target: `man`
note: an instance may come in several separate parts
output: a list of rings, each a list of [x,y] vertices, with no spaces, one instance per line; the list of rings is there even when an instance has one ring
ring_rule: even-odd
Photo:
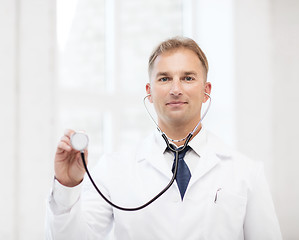
[[[70,146],[70,138],[74,131],[68,130],[59,142],[55,159],[55,179],[52,193],[48,201],[46,231],[47,239],[105,239],[113,224],[115,239],[126,240],[130,239],[139,240],[167,239],[187,240],[204,239],[251,240],[282,239],[269,190],[266,182],[261,164],[250,160],[229,148],[200,125],[188,145],[188,151],[184,152],[185,156],[180,156],[177,180],[161,197],[144,209],[134,212],[126,212],[113,208],[102,199],[93,188],[88,179],[83,180],[85,172],[79,153]],[[186,137],[200,121],[202,104],[207,101],[211,90],[211,84],[207,81],[208,65],[205,55],[193,40],[186,38],[173,38],[161,43],[154,51],[149,60],[149,74],[150,80],[146,87],[149,101],[154,104],[157,114],[159,127],[167,136],[175,147],[183,146]],[[137,148],[126,153],[117,153],[104,156],[92,173],[98,186],[111,201],[124,207],[134,207],[139,206],[151,199],[170,181],[172,174],[174,154],[170,151],[158,130],[143,141]],[[181,185],[180,175],[184,167],[185,188]]]

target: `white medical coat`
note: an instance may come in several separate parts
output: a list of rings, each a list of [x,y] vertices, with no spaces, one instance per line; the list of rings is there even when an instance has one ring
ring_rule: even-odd
[[[200,132],[189,144],[198,156],[198,163],[193,171],[183,202],[180,195],[176,182],[172,185],[168,191],[152,204],[146,208],[135,212],[127,212],[114,209],[104,202],[90,184],[89,179],[85,179],[82,184],[74,188],[68,188],[61,185],[56,181],[47,205],[46,230],[46,239],[64,240],[69,239],[75,240],[96,239],[104,239],[114,223],[114,235],[117,240],[241,240],[271,240],[282,239],[272,200],[264,174],[262,164],[249,159],[227,147],[213,135],[203,128]],[[154,134],[149,137],[136,149],[132,151],[104,156],[92,173],[97,184],[106,196],[115,203],[125,207],[136,207],[146,202],[161,190],[168,183],[172,176],[171,169],[164,159],[163,153],[166,146],[161,137]]]

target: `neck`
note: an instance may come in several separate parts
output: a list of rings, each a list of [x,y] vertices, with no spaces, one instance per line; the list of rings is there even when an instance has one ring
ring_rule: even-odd
[[[176,140],[178,140],[186,138],[190,132],[192,132],[195,126],[192,126],[192,128],[181,125],[178,125],[174,126],[170,125],[167,127],[165,126],[160,129],[166,134],[168,138]],[[178,147],[184,145],[184,144],[186,140],[182,140],[184,141],[176,142],[170,141],[177,145]],[[202,127],[201,124],[200,124],[198,128],[194,133],[191,139],[196,136]]]

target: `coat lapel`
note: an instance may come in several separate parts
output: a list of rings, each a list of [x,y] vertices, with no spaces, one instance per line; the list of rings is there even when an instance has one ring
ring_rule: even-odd
[[[220,162],[220,158],[214,153],[210,151],[206,151],[201,154],[200,158],[202,158],[202,161],[199,162],[201,163],[197,165],[194,171],[190,180],[188,188],[189,188],[197,181],[211,170]]]
[[[189,144],[199,157],[199,161],[193,173],[189,183],[188,188],[192,186],[193,184],[219,164],[220,161],[231,157],[231,151],[229,147],[228,147],[220,140],[215,136],[209,132],[202,128],[198,135],[192,140]]]
[[[158,171],[169,179],[171,179],[172,175],[171,169],[170,169],[165,160],[164,155],[163,155],[166,148],[166,144],[161,136],[159,136],[159,133],[154,133],[147,138],[145,142],[141,147],[138,152],[137,156],[137,162],[141,164],[145,162]]]

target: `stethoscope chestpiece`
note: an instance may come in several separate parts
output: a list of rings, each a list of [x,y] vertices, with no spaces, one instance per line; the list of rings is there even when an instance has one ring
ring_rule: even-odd
[[[82,151],[87,148],[89,142],[89,138],[88,138],[87,134],[86,134],[82,132],[75,132],[75,133],[71,135],[70,141],[73,148],[74,149],[78,151]]]

